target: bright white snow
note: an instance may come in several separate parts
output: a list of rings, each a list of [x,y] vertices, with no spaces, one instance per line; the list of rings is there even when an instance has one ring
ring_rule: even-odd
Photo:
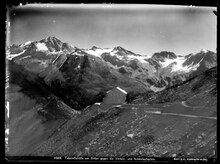
[[[25,46],[31,44],[31,41],[27,41],[27,42],[22,45]]]
[[[209,50],[203,49],[201,49],[201,52],[207,53],[208,51]]]
[[[36,45],[38,50],[41,51],[47,51],[48,50],[47,46],[43,43],[37,43]]]
[[[182,65],[185,61],[186,59],[183,57],[177,57],[175,61],[176,63],[177,64],[173,65],[171,73],[172,72],[181,71],[188,72],[189,70],[189,68],[187,67],[183,67],[183,65]]]
[[[7,101],[6,103],[7,115],[9,119],[9,101]]]
[[[128,134],[127,135],[129,138],[133,138],[134,136],[134,134]]]
[[[80,53],[76,51],[76,52],[71,53],[71,55],[84,56],[84,54]]]
[[[209,50],[203,49],[201,49],[200,52],[207,53],[208,51]],[[196,52],[190,53],[193,55],[194,55],[198,54],[197,50]]]
[[[176,61],[174,60],[176,59],[170,59],[166,58],[164,62],[160,62],[162,61],[158,62],[163,66],[161,67],[166,67],[170,64]]]
[[[127,92],[119,87],[116,87],[117,89],[126,94],[127,94]]]
[[[192,70],[196,70],[197,68],[198,66],[199,68],[200,62],[204,59],[201,59],[199,63],[193,66],[192,67],[193,63],[188,66],[183,66],[183,64],[185,61],[187,59],[181,56],[176,57],[178,58],[172,59],[165,59],[165,61],[163,62],[158,62],[163,66],[161,67],[166,67],[171,64],[171,63],[176,62],[172,67],[171,73],[172,72],[181,71],[186,72],[190,72]]]
[[[197,64],[191,67],[189,67],[191,71],[192,70],[196,70],[200,65],[200,64],[204,57],[197,63]]]
[[[100,55],[104,53],[109,53],[114,49],[112,48],[106,48],[104,49],[89,50],[85,50],[85,52],[95,56],[98,57],[102,56]]]
[[[131,60],[136,59],[140,61],[142,63],[149,63],[145,60],[143,60],[151,57],[146,56],[140,56],[128,55],[128,58]]]
[[[9,128],[8,128],[5,130],[6,134],[10,135],[9,134]]]
[[[15,54],[8,54],[6,58],[9,60],[13,59],[13,58],[22,54],[26,51],[24,49],[22,52]]]
[[[98,57],[102,57],[100,56],[104,53],[108,53],[112,56],[116,56],[118,59],[123,60],[124,60],[123,56],[121,56],[117,55],[118,50],[114,50],[114,48],[108,48],[100,49],[101,48],[94,50],[85,50],[85,52],[95,56]],[[142,63],[149,63],[143,59],[151,58],[147,56],[140,56],[128,55],[126,56],[127,60],[131,60],[136,59],[140,61]]]

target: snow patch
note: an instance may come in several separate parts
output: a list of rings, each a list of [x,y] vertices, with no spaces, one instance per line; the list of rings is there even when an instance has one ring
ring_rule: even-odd
[[[9,129],[8,127],[5,131],[6,134],[9,135]]]
[[[95,103],[95,105],[101,105],[101,103]]]
[[[200,65],[200,64],[202,61],[204,57],[203,57],[196,65],[192,66],[193,63],[189,65],[191,66],[188,66],[189,71],[194,70],[196,70]]]
[[[127,94],[127,92],[119,87],[116,87],[116,88],[125,94]]]
[[[138,57],[135,56],[136,60],[137,59],[142,63],[148,63],[145,59],[151,58],[149,57],[144,57],[146,56]]]
[[[13,58],[22,54],[27,50],[23,50],[22,52],[15,54],[8,54],[6,58],[9,60],[13,59]]]
[[[83,56],[85,55],[77,52],[73,52],[73,53],[70,54],[72,55]]]
[[[176,154],[172,154],[172,157],[176,157],[177,155]]]
[[[97,57],[102,57],[100,56],[104,53],[108,53],[110,54],[108,55],[115,56],[119,59],[122,60],[124,60],[125,56],[123,56],[117,55],[118,50],[114,50],[114,48],[107,48],[101,49],[99,48],[95,50],[88,49],[90,50],[83,50],[87,53],[93,55]],[[137,56],[130,54],[132,55],[127,55],[126,58],[128,61],[131,60],[137,59],[138,60],[142,63],[149,63],[143,59],[151,58],[147,56]]]
[[[190,67],[189,66],[190,70],[195,70],[200,66],[200,62],[204,59],[202,59],[195,65]]]
[[[207,53],[208,51],[209,50],[203,49],[201,49],[201,52]]]
[[[129,55],[127,56],[129,60],[133,60],[136,59],[140,61],[142,63],[148,63],[145,59],[151,58],[148,56],[137,56],[133,55]]]
[[[187,60],[186,58],[182,56],[178,56],[177,58],[173,59],[165,59],[165,61],[163,62],[158,62],[163,66],[161,67],[166,67],[172,63],[176,62],[172,66],[171,74],[173,72],[181,71],[183,72],[187,72],[186,73],[191,71],[194,70],[195,70],[199,67],[200,63],[203,59],[200,60],[199,63],[193,66],[192,67],[193,63],[191,63],[191,64],[187,66],[183,66],[183,63]]]
[[[188,67],[186,65],[184,68],[183,63],[184,63],[186,59],[183,57],[177,57],[175,61],[176,63],[177,64],[173,65],[171,73],[172,72],[180,71],[189,72],[190,71]]]
[[[150,89],[155,92],[159,92],[165,89],[166,87],[165,86],[161,88],[156,87],[153,85],[149,87],[151,88]]]
[[[9,101],[7,101],[6,104],[7,114],[8,119],[9,117]]]
[[[104,49],[98,49],[94,50],[88,49],[90,50],[85,50],[86,53],[93,55],[97,57],[102,57],[100,56],[104,53],[109,53],[114,49],[112,48],[106,48]]]
[[[27,42],[22,45],[25,46],[31,44],[31,41],[27,41]]]
[[[38,43],[36,44],[37,50],[42,51],[47,51],[48,50],[47,46],[43,43]]]
[[[175,59],[167,59],[169,58],[165,59],[165,61],[163,62],[160,61],[159,63],[163,66],[161,67],[166,67],[172,63],[175,62]]]
[[[127,134],[127,137],[132,138],[134,137],[134,134]]]

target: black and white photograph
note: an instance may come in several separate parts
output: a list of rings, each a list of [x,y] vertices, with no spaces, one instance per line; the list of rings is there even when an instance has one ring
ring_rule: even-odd
[[[217,7],[209,6],[179,5],[151,4],[111,4],[103,3],[92,4],[80,3],[76,4],[36,3],[27,3],[7,8],[5,27],[6,31],[5,50],[5,142],[5,159],[9,161],[23,160],[74,161],[139,161],[176,160],[199,161],[217,161]]]

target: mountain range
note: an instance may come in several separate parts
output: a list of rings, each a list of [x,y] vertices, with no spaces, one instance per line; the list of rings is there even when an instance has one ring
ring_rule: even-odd
[[[94,89],[93,92],[100,92],[102,88],[100,90],[100,85],[106,84],[106,89],[110,89],[115,84],[119,85],[127,91],[137,90],[135,91],[147,90],[160,91],[175,84],[180,83],[212,67],[216,66],[216,53],[208,50],[202,50],[197,53],[192,53],[185,56],[176,55],[176,53],[164,51],[154,53],[151,57],[134,53],[119,46],[112,48],[99,48],[94,46],[89,49],[82,49],[74,47],[67,43],[65,43],[54,37],[48,37],[48,38],[33,42],[29,42],[19,45],[13,45],[7,49],[7,59],[12,61],[24,67],[24,69],[35,74],[43,78],[46,83],[50,84],[56,81],[62,83],[66,83],[70,78],[78,85],[82,85],[87,89],[91,88],[91,86],[86,87],[88,82],[92,81]],[[134,86],[138,86],[138,88],[133,89]]]
[[[100,114],[91,119],[89,116],[91,105],[102,101],[108,91],[117,86],[128,92],[127,98],[128,110],[133,109],[132,105],[139,104],[145,105],[149,108],[152,108],[146,105],[181,102],[185,101],[192,106],[197,106],[202,104],[205,108],[201,108],[200,112],[208,116],[215,116],[216,106],[216,78],[217,54],[208,50],[202,50],[196,53],[186,54],[186,56],[181,56],[171,52],[163,51],[155,53],[151,56],[137,54],[119,46],[112,48],[101,48],[94,46],[89,49],[85,49],[74,47],[67,43],[65,43],[55,37],[50,37],[37,41],[31,41],[18,45],[14,44],[6,48],[6,99],[10,104],[9,119],[7,116],[5,123],[10,122],[9,126],[10,132],[9,138],[10,144],[10,155],[25,155],[33,153],[32,155],[46,154],[51,155],[55,154],[68,155],[65,151],[77,153],[74,147],[75,142],[79,140],[81,136],[86,136],[89,132],[86,130],[92,128],[91,133],[96,127],[100,128],[105,125],[104,121],[111,117],[118,118],[120,114],[116,108],[104,114]],[[62,146],[70,143],[61,137],[68,138],[71,136],[76,137],[73,145],[66,146],[64,152]],[[74,132],[74,127],[80,125],[84,126],[78,132]],[[155,130],[155,136],[160,136],[159,132]],[[133,119],[133,114],[127,114],[132,117],[131,122]],[[106,133],[112,133],[107,128]],[[207,112],[206,107],[212,109]],[[97,124],[101,118],[101,125]],[[60,144],[53,145],[54,141]],[[152,122],[157,120],[152,117]],[[178,109],[182,109],[182,106],[178,106]],[[210,148],[209,156],[212,153]],[[65,131],[70,128],[71,131]],[[169,126],[174,123],[170,122]],[[190,129],[187,133],[191,133]]]

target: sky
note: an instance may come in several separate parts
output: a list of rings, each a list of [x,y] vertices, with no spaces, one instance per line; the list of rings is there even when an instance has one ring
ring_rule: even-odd
[[[30,41],[37,41],[52,36],[79,48],[90,48],[93,46],[104,48],[110,48],[119,46],[139,54],[146,55],[151,55],[156,52],[165,51],[171,51],[178,55],[187,55],[191,53],[198,52],[202,49],[207,49],[216,52],[217,42],[217,18],[213,11],[217,9],[213,7],[179,6],[177,5],[142,5],[134,4],[130,5],[110,4],[76,4],[74,5],[34,4],[15,7],[8,11],[7,16],[7,45],[20,44]]]

